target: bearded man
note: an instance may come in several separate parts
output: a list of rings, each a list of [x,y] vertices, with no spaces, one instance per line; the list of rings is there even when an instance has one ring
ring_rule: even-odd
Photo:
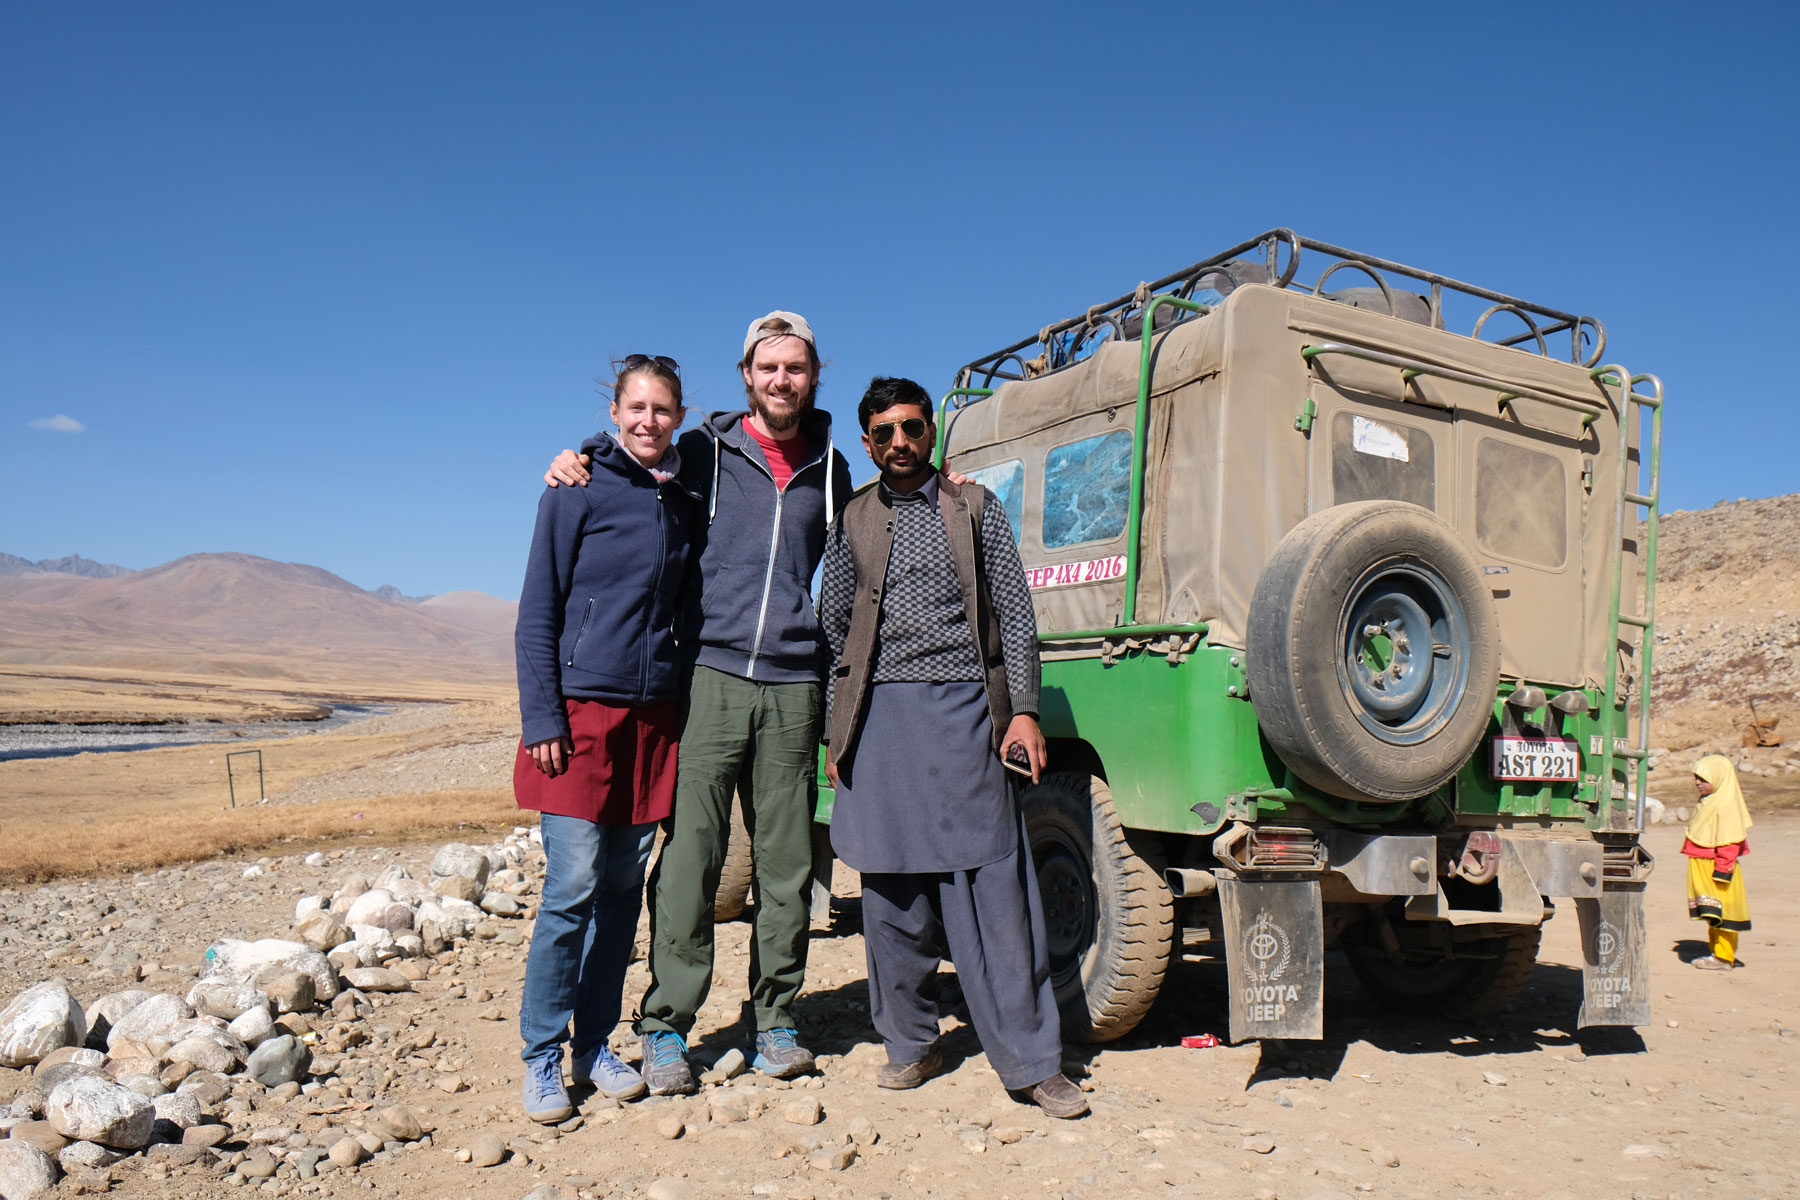
[[[696,1090],[685,1042],[711,986],[714,960],[713,905],[729,837],[731,799],[747,767],[746,824],[753,834],[756,896],[749,985],[756,1023],[754,1067],[782,1079],[813,1069],[813,1056],[800,1042],[792,1009],[804,981],[810,921],[811,836],[822,713],[823,640],[811,600],[810,581],[824,551],[826,528],[853,491],[847,461],[832,445],[829,414],[814,406],[820,360],[809,323],[796,313],[776,310],[749,325],[740,364],[749,408],[715,414],[678,440],[682,482],[702,496],[707,518],[698,549],[698,577],[686,590],[686,615],[679,629],[694,665],[680,745],[675,804],[659,863],[651,878],[651,984],[638,1013],[643,1076],[651,1094],[681,1094]],[[583,460],[564,450],[545,481],[586,484]]]

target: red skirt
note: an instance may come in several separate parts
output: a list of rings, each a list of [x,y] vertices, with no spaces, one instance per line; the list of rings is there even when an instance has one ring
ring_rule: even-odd
[[[680,725],[679,705],[675,701],[632,706],[571,699],[565,701],[574,749],[565,772],[553,779],[540,771],[522,741],[516,755],[513,782],[518,807],[610,825],[639,824],[666,819],[673,806]]]

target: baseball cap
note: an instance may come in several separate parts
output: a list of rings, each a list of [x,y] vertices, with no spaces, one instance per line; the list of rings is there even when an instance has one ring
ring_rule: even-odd
[[[781,310],[775,310],[752,322],[747,331],[743,350],[746,360],[758,342],[770,337],[790,335],[800,337],[816,350],[816,343],[809,323],[797,313]],[[778,328],[784,323],[787,328]]]

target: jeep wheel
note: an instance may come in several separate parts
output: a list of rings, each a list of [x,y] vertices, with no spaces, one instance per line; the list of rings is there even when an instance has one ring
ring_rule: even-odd
[[[1449,525],[1425,508],[1397,501],[1367,501],[1333,507],[1300,522],[1282,541],[1256,585],[1245,647],[1251,696],[1264,735],[1295,775],[1330,795],[1404,801],[1431,793],[1454,775],[1477,747],[1491,717],[1499,679],[1499,641],[1491,597],[1481,571]]]
[[[1022,802],[1030,848],[1043,901],[1051,971],[1065,1039],[1080,1042],[1105,1042],[1123,1036],[1137,1025],[1153,1003],[1167,969],[1173,938],[1173,901],[1159,869],[1133,849],[1119,821],[1106,783],[1084,773],[1052,773],[1023,791]]]
[[[741,795],[734,797],[731,810],[728,842],[714,901],[714,921],[730,921],[739,918],[745,909],[751,886],[753,873],[751,838],[744,821],[743,812],[744,801]]]
[[[1457,957],[1448,957],[1440,948],[1402,944],[1398,960],[1376,943],[1346,938],[1341,944],[1352,969],[1367,992],[1383,1004],[1412,1015],[1457,1021],[1479,1020],[1495,1015],[1513,1001],[1528,981],[1533,970],[1542,932],[1540,925],[1510,930],[1456,947]]]

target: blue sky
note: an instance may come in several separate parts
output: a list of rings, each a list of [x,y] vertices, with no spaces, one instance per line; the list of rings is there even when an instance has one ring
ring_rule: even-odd
[[[1800,28],[1792,6],[1556,5],[815,5],[388,4],[37,3],[0,7],[0,550],[35,558],[73,553],[141,568],[195,551],[236,550],[322,565],[363,586],[517,595],[543,463],[600,425],[593,378],[610,357],[638,349],[679,358],[695,409],[735,406],[742,392],[732,368],[747,321],[776,306],[808,315],[827,361],[822,398],[846,429],[871,374],[909,374],[940,393],[959,364],[1274,225],[1602,318],[1615,356],[1669,385],[1666,508],[1797,491],[1795,400],[1780,368],[1796,328],[1796,116],[1791,57]]]

